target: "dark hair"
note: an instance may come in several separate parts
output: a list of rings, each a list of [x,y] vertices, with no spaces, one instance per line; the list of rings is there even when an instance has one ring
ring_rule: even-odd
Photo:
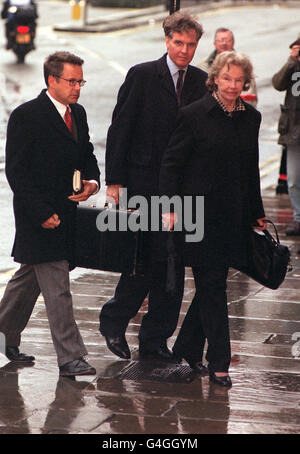
[[[64,63],[69,63],[75,65],[82,66],[84,62],[81,58],[69,52],[65,51],[58,51],[46,57],[44,64],[44,77],[46,85],[48,86],[48,79],[49,75],[58,76],[62,74],[64,67]]]
[[[231,64],[236,65],[241,67],[244,73],[245,80],[244,83],[243,90],[246,91],[249,89],[251,81],[254,77],[253,72],[253,68],[252,64],[250,60],[246,55],[232,51],[226,51],[218,54],[210,68],[208,74],[208,78],[206,83],[208,90],[212,92],[217,89],[215,82],[215,77],[217,77],[222,69],[225,65],[229,66]]]
[[[196,37],[197,41],[200,39],[203,33],[203,29],[201,24],[197,22],[198,21],[189,14],[189,13],[178,11],[168,16],[164,21],[163,26],[164,32],[166,37],[172,38],[174,32],[180,33],[184,32],[188,32],[193,29],[196,33]]]

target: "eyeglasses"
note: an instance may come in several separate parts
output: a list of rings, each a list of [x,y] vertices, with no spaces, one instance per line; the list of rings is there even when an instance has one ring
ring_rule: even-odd
[[[215,42],[222,43],[229,43],[233,41],[232,38],[225,39],[225,38],[223,39],[215,39]]]
[[[68,82],[69,86],[74,87],[75,87],[77,83],[78,83],[80,87],[83,87],[85,85],[86,81],[86,80],[69,79],[64,78],[58,75],[54,75],[52,76],[57,77],[62,79]]]

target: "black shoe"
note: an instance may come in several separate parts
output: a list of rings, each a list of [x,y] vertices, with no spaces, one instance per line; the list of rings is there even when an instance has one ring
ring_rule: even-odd
[[[74,360],[63,365],[59,367],[59,375],[62,376],[68,376],[87,375],[95,375],[97,371],[82,358],[76,360],[75,360]]]
[[[175,361],[176,359],[173,354],[168,348],[166,345],[163,345],[153,349],[149,349],[142,347],[139,348],[139,352],[141,356],[141,357],[145,357],[153,359],[164,360]]]
[[[124,335],[114,337],[112,336],[104,336],[106,340],[107,346],[111,352],[120,357],[124,359],[128,359],[132,356],[131,355],[127,342]]]
[[[19,352],[19,348],[17,347],[12,347],[6,346],[6,348],[5,352],[6,356],[10,361],[28,362],[32,362],[36,359],[35,358],[34,356],[30,356]]]
[[[231,387],[232,385],[232,383],[229,375],[223,376],[215,376],[217,375],[213,372],[212,371],[209,375],[210,377],[210,381],[211,381],[221,386],[226,387]]]
[[[283,180],[279,180],[276,189],[276,194],[288,194],[288,188],[287,181]]]
[[[208,368],[200,361],[195,361],[189,360],[184,357],[177,354],[173,352],[173,357],[176,358],[177,363],[181,363],[183,359],[187,362],[192,369],[198,374],[202,375],[208,373]]]
[[[189,362],[189,366],[198,374],[203,375],[209,372],[206,366],[200,361],[197,362]]]

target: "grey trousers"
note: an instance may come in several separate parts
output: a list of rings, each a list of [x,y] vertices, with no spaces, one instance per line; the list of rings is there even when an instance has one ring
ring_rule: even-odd
[[[22,264],[7,284],[3,297],[0,303],[0,332],[4,333],[6,337],[6,345],[11,346],[19,346],[21,341],[21,334],[28,322],[39,294],[42,293],[44,299],[54,347],[56,351],[58,364],[60,366],[68,362],[79,358],[87,354],[87,352],[74,318],[72,298],[70,290],[68,261],[64,260],[33,265],[28,265]]]

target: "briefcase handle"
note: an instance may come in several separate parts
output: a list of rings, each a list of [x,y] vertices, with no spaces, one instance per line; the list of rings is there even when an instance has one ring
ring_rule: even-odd
[[[106,209],[109,208],[109,203],[107,200],[104,205],[105,210]],[[116,210],[119,210],[119,204],[116,204],[115,207]]]

